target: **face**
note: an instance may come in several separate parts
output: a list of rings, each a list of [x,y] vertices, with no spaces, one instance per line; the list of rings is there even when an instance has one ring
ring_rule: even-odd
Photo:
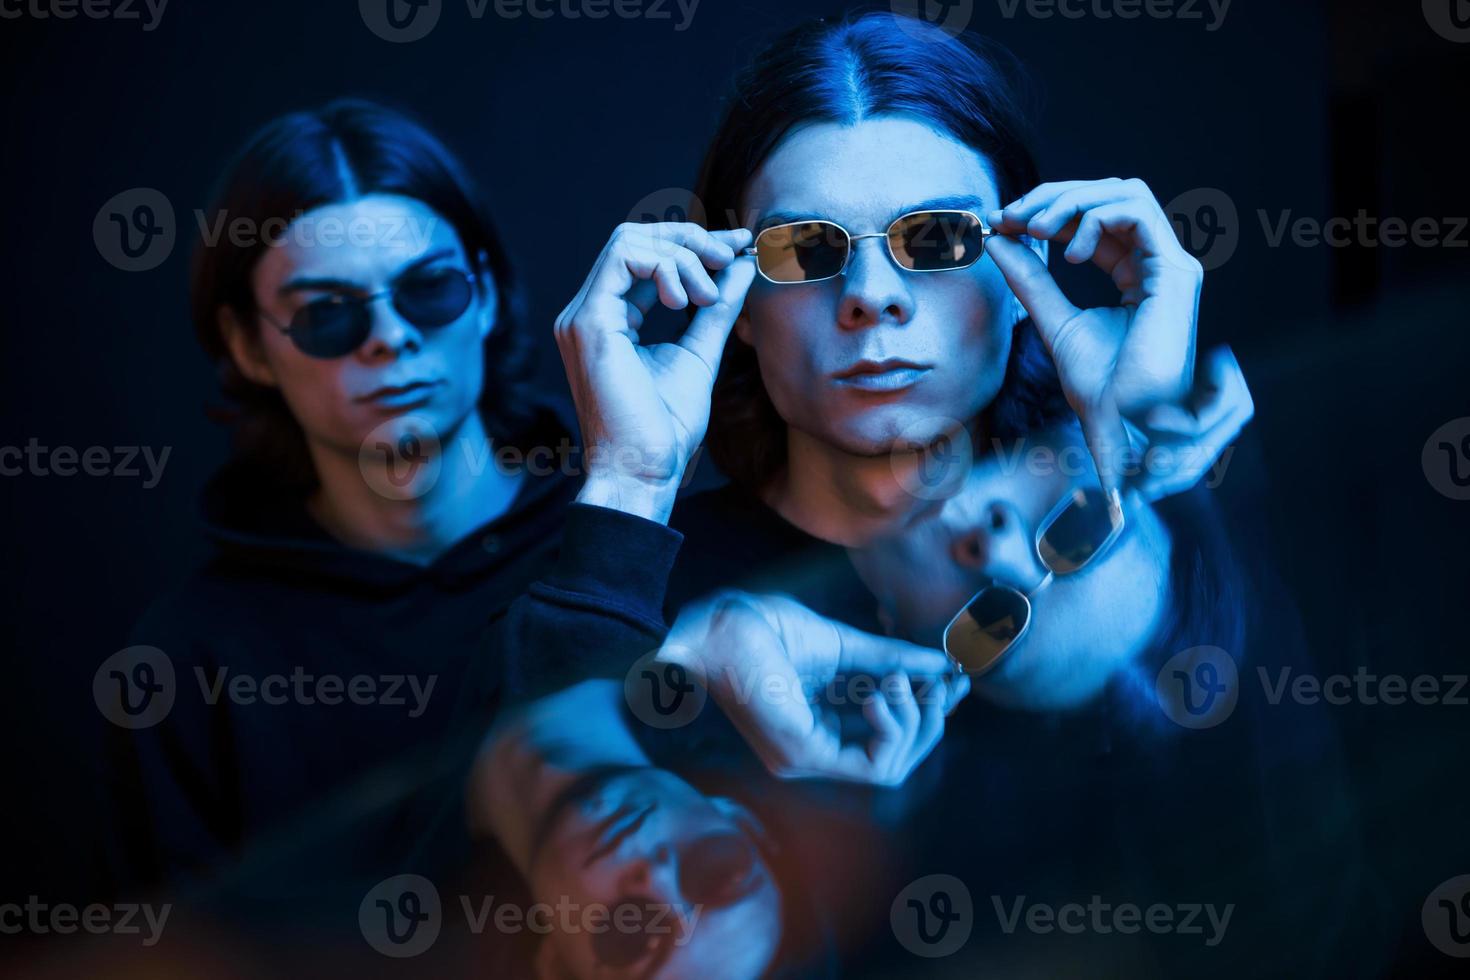
[[[1074,425],[1026,440],[978,460],[960,491],[921,516],[902,532],[852,557],[879,602],[894,632],[914,642],[937,648],[950,619],[985,585],[995,580],[1031,593],[1046,575],[1035,545],[1037,531],[1057,503],[1076,487],[1096,487],[1097,474],[1078,427]],[[1032,596],[1030,627],[988,672],[977,679],[977,688],[999,701],[1016,703],[1019,690],[1054,704],[1074,703],[1143,649],[1158,624],[1166,602],[1170,548],[1169,535],[1151,507],[1133,492],[1124,495],[1125,528],[1108,549],[1077,571],[1058,575]]]
[[[474,411],[483,383],[483,341],[493,326],[496,298],[489,274],[478,278],[470,306],[455,321],[440,327],[419,326],[403,316],[386,294],[370,302],[371,332],[353,351],[331,359],[309,356],[269,321],[286,326],[303,306],[333,296],[366,297],[401,286],[421,288],[439,277],[473,268],[452,224],[420,201],[395,195],[374,195],[321,207],[298,217],[255,265],[252,286],[262,314],[257,332],[247,331],[226,317],[226,334],[237,364],[252,381],[277,387],[314,448],[356,455],[368,436],[392,441],[426,424],[442,441]]]
[[[894,263],[882,238],[856,241],[844,274],[815,284],[773,284],[757,278],[735,330],[755,349],[764,383],[777,410],[790,426],[850,454],[870,456],[886,454],[901,436],[905,444],[925,444],[975,416],[999,391],[1019,310],[998,268],[986,257],[964,270],[909,272]],[[789,221],[819,219],[835,222],[853,235],[883,232],[899,216],[921,209],[963,209],[979,215],[1003,205],[986,158],[925,123],[901,117],[878,117],[852,125],[821,123],[797,128],[778,145],[746,187],[741,209],[753,231]]]
[[[531,856],[529,875],[536,901],[554,906],[559,902],[570,905],[570,929],[559,924],[545,939],[546,949],[557,966],[548,973],[583,978],[679,977],[730,978],[759,976],[774,954],[781,933],[780,900],[771,873],[754,845],[754,818],[730,801],[708,798],[667,771],[641,767],[583,782],[561,799],[548,817],[547,830]],[[640,913],[620,930],[615,919],[598,934],[580,918],[583,909],[614,909],[626,903]]]

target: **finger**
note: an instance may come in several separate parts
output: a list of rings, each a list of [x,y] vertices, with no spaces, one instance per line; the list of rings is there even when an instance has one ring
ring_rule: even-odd
[[[835,662],[837,671],[867,673],[878,677],[894,671],[925,676],[942,676],[951,670],[951,662],[943,651],[892,638],[869,633],[832,620],[837,646]]]
[[[1115,185],[1123,183],[1115,177],[1102,180],[1074,180],[1042,183],[1007,205],[999,211],[991,212],[989,224],[1007,232],[1024,229],[1035,214],[1052,203],[1058,196],[1071,190],[1091,185]]]
[[[719,291],[710,275],[693,251],[685,249],[679,249],[674,256],[684,290],[692,303],[697,306],[706,307],[717,301],[719,297]]]
[[[653,278],[656,283],[659,300],[666,307],[676,310],[685,308],[688,304],[688,296],[682,284],[677,262],[672,257],[659,260],[653,267]]]
[[[1130,445],[1126,428],[1116,402],[1110,392],[1105,392],[1080,412],[1079,416],[1087,446],[1096,466],[1102,488],[1109,494],[1111,507],[1120,512],[1123,461]]]
[[[909,676],[903,673],[894,673],[882,678],[882,693],[887,698],[891,711],[903,730],[906,746],[911,743],[918,730],[921,713]]]
[[[1050,239],[1075,219],[1096,208],[1128,200],[1128,194],[1124,182],[1092,182],[1069,189],[1058,194],[1040,207],[1032,210],[1025,226],[1027,233],[1039,239]]]
[[[722,355],[734,324],[744,306],[745,299],[756,274],[754,263],[742,262],[723,270],[718,276],[716,285],[717,299],[696,312],[685,332],[678,341],[679,345],[699,357],[708,367],[712,379],[717,374]]]
[[[938,744],[942,738],[945,726],[946,706],[944,697],[937,697],[926,700],[922,705],[922,714],[910,752],[907,768],[910,772],[924,761]]]
[[[1031,249],[1009,238],[997,236],[988,240],[987,248],[1011,289],[1031,317],[1050,351],[1058,329],[1081,311],[1065,295],[1052,277],[1043,260]]]
[[[946,717],[954,712],[971,691],[972,683],[968,674],[962,673],[945,678],[944,683],[945,700],[943,710]]]
[[[716,269],[724,268],[733,262],[737,255],[737,246],[731,240],[731,236],[711,232],[696,224],[688,222],[658,222],[627,225],[625,233],[630,241],[640,246],[651,246],[665,253],[676,248],[687,249],[699,258],[700,262]]]
[[[1076,265],[1092,259],[1110,272],[1118,260],[1130,252],[1122,235],[1130,219],[1125,204],[1106,204],[1083,212],[1077,227],[1066,247],[1063,258]]]
[[[903,741],[904,735],[902,726],[895,716],[886,696],[880,693],[867,700],[863,707],[863,717],[871,727],[873,733],[866,743],[866,754],[872,769],[878,773],[887,772]]]

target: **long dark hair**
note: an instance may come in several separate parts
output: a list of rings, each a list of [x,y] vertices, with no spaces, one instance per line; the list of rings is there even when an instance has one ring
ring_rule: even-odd
[[[495,326],[484,343],[485,377],[479,408],[491,438],[509,439],[527,423],[530,400],[526,396],[532,345],[522,326],[525,315],[523,296],[484,202],[454,155],[427,129],[404,113],[366,100],[342,99],[313,110],[294,112],[274,119],[254,134],[237,154],[217,188],[205,227],[218,228],[244,218],[254,230],[287,224],[314,208],[371,193],[395,194],[421,201],[453,226],[476,274],[489,272],[499,292]],[[260,329],[251,274],[270,242],[258,233],[245,242],[224,234],[212,243],[200,238],[192,265],[191,308],[197,339],[216,365],[222,390],[231,407],[216,414],[233,427],[238,460],[259,465],[286,489],[305,489],[317,482],[302,431],[277,389],[252,383],[237,368],[219,326],[219,310],[231,309],[246,330]]]
[[[782,35],[738,75],[724,117],[704,157],[695,191],[713,229],[739,226],[745,185],[784,136],[799,124],[821,121],[851,124],[871,116],[900,114],[920,118],[985,156],[992,163],[1001,198],[1008,201],[1035,186],[1040,177],[1032,149],[1030,92],[1018,64],[1004,49],[974,35],[953,37],[928,22],[872,10],[808,22]],[[786,428],[763,385],[753,348],[732,335],[715,387],[707,441],[712,458],[727,477],[758,491],[786,462]],[[1005,386],[988,412],[1003,414],[996,434],[1008,435],[1013,423],[1037,418],[1058,408],[1059,387],[1046,376],[1050,363],[1028,319],[1017,325]]]

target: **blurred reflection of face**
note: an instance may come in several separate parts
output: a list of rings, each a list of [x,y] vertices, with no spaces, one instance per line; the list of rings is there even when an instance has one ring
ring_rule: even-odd
[[[1046,575],[1035,548],[1036,530],[1072,487],[1097,486],[1096,470],[1075,424],[1003,449],[977,460],[961,490],[912,523],[904,532],[852,557],[897,634],[927,646],[940,646],[945,625],[979,589],[994,580],[1031,592]],[[1170,552],[1170,537],[1152,508],[1136,494],[1124,494],[1126,529],[1103,554],[1077,572],[1055,576],[1047,586],[1031,596],[1031,626],[990,672],[977,679],[977,688],[1004,703],[1008,689],[1046,675],[1048,700],[1071,701],[1063,687],[1071,676],[1081,685],[1101,669],[1122,665],[1142,650],[1154,632],[1165,608]]]
[[[549,974],[582,978],[698,977],[704,980],[761,976],[780,942],[780,899],[772,875],[755,845],[753,817],[728,800],[707,797],[666,770],[629,768],[590,774],[571,786],[554,805],[531,856],[529,875],[535,900],[554,907],[560,902],[569,909],[545,940],[555,964]]]

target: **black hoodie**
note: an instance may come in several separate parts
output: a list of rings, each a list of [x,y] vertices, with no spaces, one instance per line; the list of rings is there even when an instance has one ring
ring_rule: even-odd
[[[426,567],[343,546],[311,519],[301,500],[284,496],[250,468],[234,465],[221,472],[204,492],[203,514],[217,552],[199,572],[152,606],[133,631],[131,643],[161,649],[171,667],[173,703],[160,722],[135,730],[116,729],[112,742],[114,873],[121,885],[150,885],[217,866],[269,831],[288,832],[330,795],[354,797],[380,807],[383,798],[412,796],[417,773],[425,778],[482,733],[503,702],[582,675],[620,676],[630,661],[661,638],[663,591],[681,536],[661,524],[573,501],[580,482],[561,472],[527,478],[507,512],[468,535]],[[567,432],[547,412],[532,443],[554,446]]]

